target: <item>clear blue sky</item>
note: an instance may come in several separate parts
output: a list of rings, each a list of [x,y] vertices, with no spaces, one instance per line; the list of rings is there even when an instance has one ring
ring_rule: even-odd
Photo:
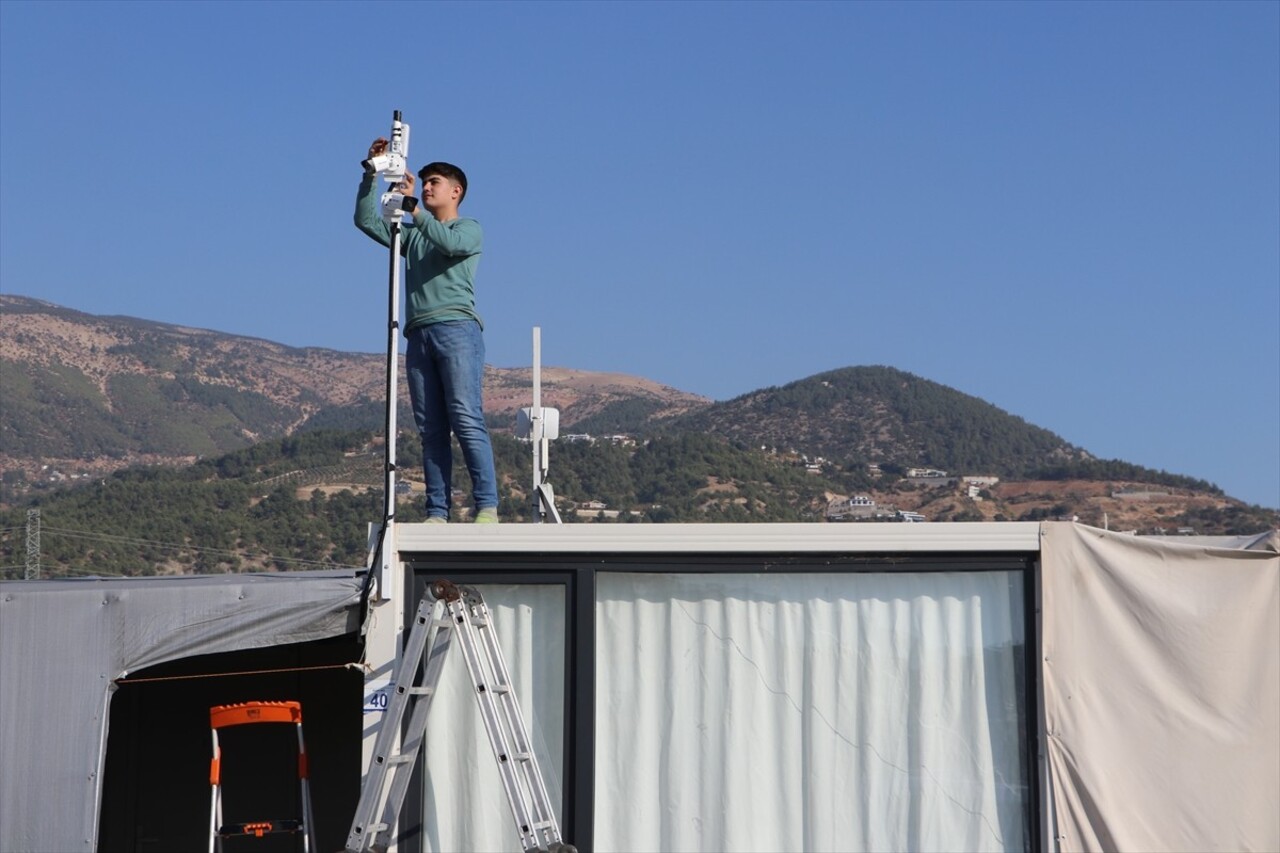
[[[532,325],[543,327],[543,364],[631,373],[721,400],[848,365],[888,364],[982,398],[1098,455],[1207,479],[1246,501],[1280,507],[1280,5],[1275,2],[999,3],[592,3],[0,2],[0,289],[93,313],[126,315],[344,351],[385,351],[386,254],[350,224],[360,158],[398,108],[412,125],[411,162],[446,159],[466,168],[472,185],[462,212],[482,220],[487,238],[476,288],[492,365],[529,365]]]

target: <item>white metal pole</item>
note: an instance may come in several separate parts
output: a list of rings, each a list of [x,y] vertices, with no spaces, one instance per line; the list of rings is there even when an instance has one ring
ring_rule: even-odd
[[[532,366],[533,400],[530,419],[531,423],[530,436],[532,447],[533,477],[532,506],[534,522],[539,523],[543,521],[542,502],[542,474],[543,470],[542,457],[544,428],[541,402],[540,367],[541,336],[539,326],[533,326],[533,359]]]
[[[393,688],[392,674],[400,669],[400,638],[404,629],[405,609],[399,605],[402,589],[402,574],[398,570],[398,550],[395,526],[399,340],[401,215],[386,216],[387,197],[383,194],[383,215],[390,231],[386,388],[384,516],[380,543],[375,543],[379,557],[378,565],[369,568],[376,585],[376,596],[370,595],[368,603],[371,611],[365,642],[366,668],[362,741],[362,766],[368,768],[375,751],[390,692]],[[408,125],[401,123],[401,113],[397,110],[393,115],[390,149],[396,169],[402,168],[408,145]],[[387,849],[394,853],[396,845],[393,837]],[[385,168],[380,174],[383,179],[391,180]],[[398,733],[393,747],[399,749]]]
[[[385,442],[385,468],[384,529],[379,570],[378,589],[380,598],[392,598],[393,568],[396,561],[394,528],[396,500],[395,489],[398,391],[399,299],[401,224],[398,219],[390,223],[392,239],[390,251],[390,284],[388,330]]]

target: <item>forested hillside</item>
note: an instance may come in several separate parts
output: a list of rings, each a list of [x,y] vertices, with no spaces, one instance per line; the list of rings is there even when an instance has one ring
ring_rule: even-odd
[[[136,463],[182,464],[310,429],[376,430],[383,424],[385,361],[380,355],[285,347],[266,341],[124,317],[94,316],[38,300],[0,295],[0,385],[5,391],[0,432],[0,464],[7,489],[0,502],[22,496],[29,485],[56,476],[100,475]],[[918,467],[1019,479],[1118,478],[1216,492],[1212,484],[1179,474],[1152,471],[1116,460],[1099,460],[1048,431],[970,395],[888,366],[842,368],[719,403],[636,377],[550,367],[542,369],[543,404],[560,408],[562,430],[598,436],[623,433],[642,439],[691,433],[720,436],[736,447],[825,458],[843,490],[872,487],[871,465],[892,473]],[[485,369],[485,407],[495,431],[511,433],[517,409],[531,403],[529,368]],[[400,393],[401,423],[409,423],[403,386]]]
[[[126,469],[85,483],[38,490],[29,505],[0,512],[0,564],[6,577],[20,577],[24,568],[26,509],[41,509],[41,564],[44,576],[301,569],[365,564],[367,526],[382,519],[382,444],[367,432],[312,431],[177,468],[149,466]],[[627,522],[690,520],[721,521],[819,520],[825,503],[819,482],[778,461],[743,453],[712,437],[685,436],[658,440],[640,448],[570,443],[556,448],[552,473],[566,521],[599,520],[601,511],[580,512],[571,504],[593,500],[607,505],[607,518]],[[524,491],[529,480],[529,446],[499,434],[493,438],[502,494],[501,515],[507,524],[527,520],[529,503]],[[423,519],[420,490],[403,499],[396,515],[404,523]],[[421,452],[415,438],[405,435],[396,455],[402,460],[415,460]],[[459,457],[454,483],[469,484]],[[417,477],[413,464],[402,463],[407,478]],[[465,520],[466,507],[457,507],[454,520]]]
[[[40,486],[26,501],[0,513],[0,578],[25,576],[27,509],[40,510],[40,577],[311,569],[365,565],[368,527],[382,519],[384,447],[379,437],[367,431],[310,431],[183,466],[139,466],[78,483]],[[567,523],[605,523],[825,521],[831,501],[852,493],[850,475],[834,466],[814,466],[794,457],[734,445],[715,435],[684,433],[632,444],[604,442],[553,443],[551,473],[561,515]],[[933,486],[884,473],[869,488],[857,490],[887,507],[921,512],[934,521],[1033,520],[1078,517],[1086,523],[1169,531],[1189,525],[1201,533],[1253,533],[1280,525],[1277,513],[1188,490],[1143,491],[1131,482],[1015,481],[991,486],[976,498],[959,485]],[[493,438],[501,492],[500,514],[506,524],[529,520],[530,447],[501,433]],[[401,498],[396,517],[402,522],[420,521],[423,515],[416,437],[404,434],[396,454],[411,492]],[[454,521],[466,522],[468,476],[457,457]]]
[[[385,361],[382,356],[284,347],[274,343],[129,318],[98,317],[23,297],[2,296],[0,318],[0,577],[27,573],[28,510],[40,510],[40,568],[46,575],[269,570],[364,565],[368,525],[382,518]],[[1205,480],[1093,456],[1052,433],[970,395],[888,366],[842,368],[719,403],[636,377],[543,367],[543,403],[560,408],[562,440],[553,443],[551,475],[562,517],[571,523],[900,521],[905,518],[947,521],[1074,519],[1100,527],[1154,533],[1246,534],[1280,526],[1280,512],[1234,501]],[[530,369],[486,367],[484,395],[493,434],[504,523],[519,523],[529,514],[530,448],[511,436],[516,410],[531,403]],[[401,478],[412,490],[401,498],[400,521],[414,522],[422,515],[418,438],[407,431],[398,439]],[[466,521],[466,494],[457,494],[455,521]],[[454,485],[470,484],[459,455]],[[400,394],[400,424],[412,423]]]
[[[853,472],[874,463],[893,472],[913,467],[941,469],[952,473],[987,474],[1016,479],[1129,479],[1220,493],[1216,486],[1202,480],[1152,470],[1114,460],[1100,460],[1045,429],[1033,425],[978,398],[889,366],[845,367],[777,387],[764,388],[668,421],[665,430],[715,433],[748,446],[762,446],[824,457]]]

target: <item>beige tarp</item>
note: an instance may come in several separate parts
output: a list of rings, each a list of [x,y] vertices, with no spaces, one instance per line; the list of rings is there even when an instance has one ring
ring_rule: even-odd
[[[1065,523],[1044,525],[1042,546],[1043,662],[1047,750],[1057,846],[1061,851],[1280,850],[1280,557],[1276,533],[1235,549],[1123,535]]]

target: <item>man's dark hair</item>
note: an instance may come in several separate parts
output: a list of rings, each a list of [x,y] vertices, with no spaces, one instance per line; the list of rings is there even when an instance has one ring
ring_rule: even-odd
[[[444,162],[432,162],[423,167],[418,173],[419,180],[425,183],[428,176],[437,175],[457,183],[461,187],[462,192],[459,198],[459,204],[465,198],[467,187],[467,179],[465,173],[457,166]]]

